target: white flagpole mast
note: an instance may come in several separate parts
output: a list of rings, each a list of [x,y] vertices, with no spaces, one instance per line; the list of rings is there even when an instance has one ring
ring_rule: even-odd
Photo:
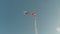
[[[35,24],[34,22],[35,28],[35,33],[38,34],[37,25],[37,19],[36,21],[37,17],[35,14],[34,18],[35,16]]]
[[[35,34],[38,34],[37,27],[37,21],[36,23],[37,19],[36,21],[37,17],[37,15],[33,13],[32,14],[26,11],[23,13],[30,15],[34,16],[34,22],[35,30]],[[28,14],[28,13],[29,13],[30,14]]]

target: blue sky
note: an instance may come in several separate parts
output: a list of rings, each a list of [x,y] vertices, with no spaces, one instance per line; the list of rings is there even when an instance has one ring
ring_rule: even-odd
[[[26,10],[28,11],[35,12],[37,14],[37,18],[38,30],[39,34],[57,34],[56,30],[55,29],[56,27],[60,27],[60,1],[59,3],[60,0],[0,0],[0,34],[35,34],[34,29],[34,17],[25,15],[24,14],[23,12]]]

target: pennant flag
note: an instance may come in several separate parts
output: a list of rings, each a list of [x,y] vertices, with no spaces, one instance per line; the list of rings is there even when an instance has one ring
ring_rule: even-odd
[[[36,16],[36,14],[35,13],[27,12],[29,11],[24,11],[24,14],[31,16]]]

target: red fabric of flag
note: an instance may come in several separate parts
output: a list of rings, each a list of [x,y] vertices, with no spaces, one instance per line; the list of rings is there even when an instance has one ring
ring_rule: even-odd
[[[33,13],[27,11],[24,11],[24,14],[26,14],[30,16],[37,16],[35,15],[37,14]]]

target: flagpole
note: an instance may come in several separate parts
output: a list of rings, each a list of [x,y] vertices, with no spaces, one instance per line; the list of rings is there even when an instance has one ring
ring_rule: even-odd
[[[37,25],[37,16],[35,14],[34,18],[35,16],[35,22],[34,20],[35,24],[34,22],[35,28],[35,34],[38,34]]]
[[[30,16],[34,16],[34,25],[35,29],[34,27],[35,31],[35,34],[38,34],[37,27],[37,22],[36,18],[37,20],[37,15],[35,13],[31,13],[27,11],[24,11],[24,14],[26,14]]]

